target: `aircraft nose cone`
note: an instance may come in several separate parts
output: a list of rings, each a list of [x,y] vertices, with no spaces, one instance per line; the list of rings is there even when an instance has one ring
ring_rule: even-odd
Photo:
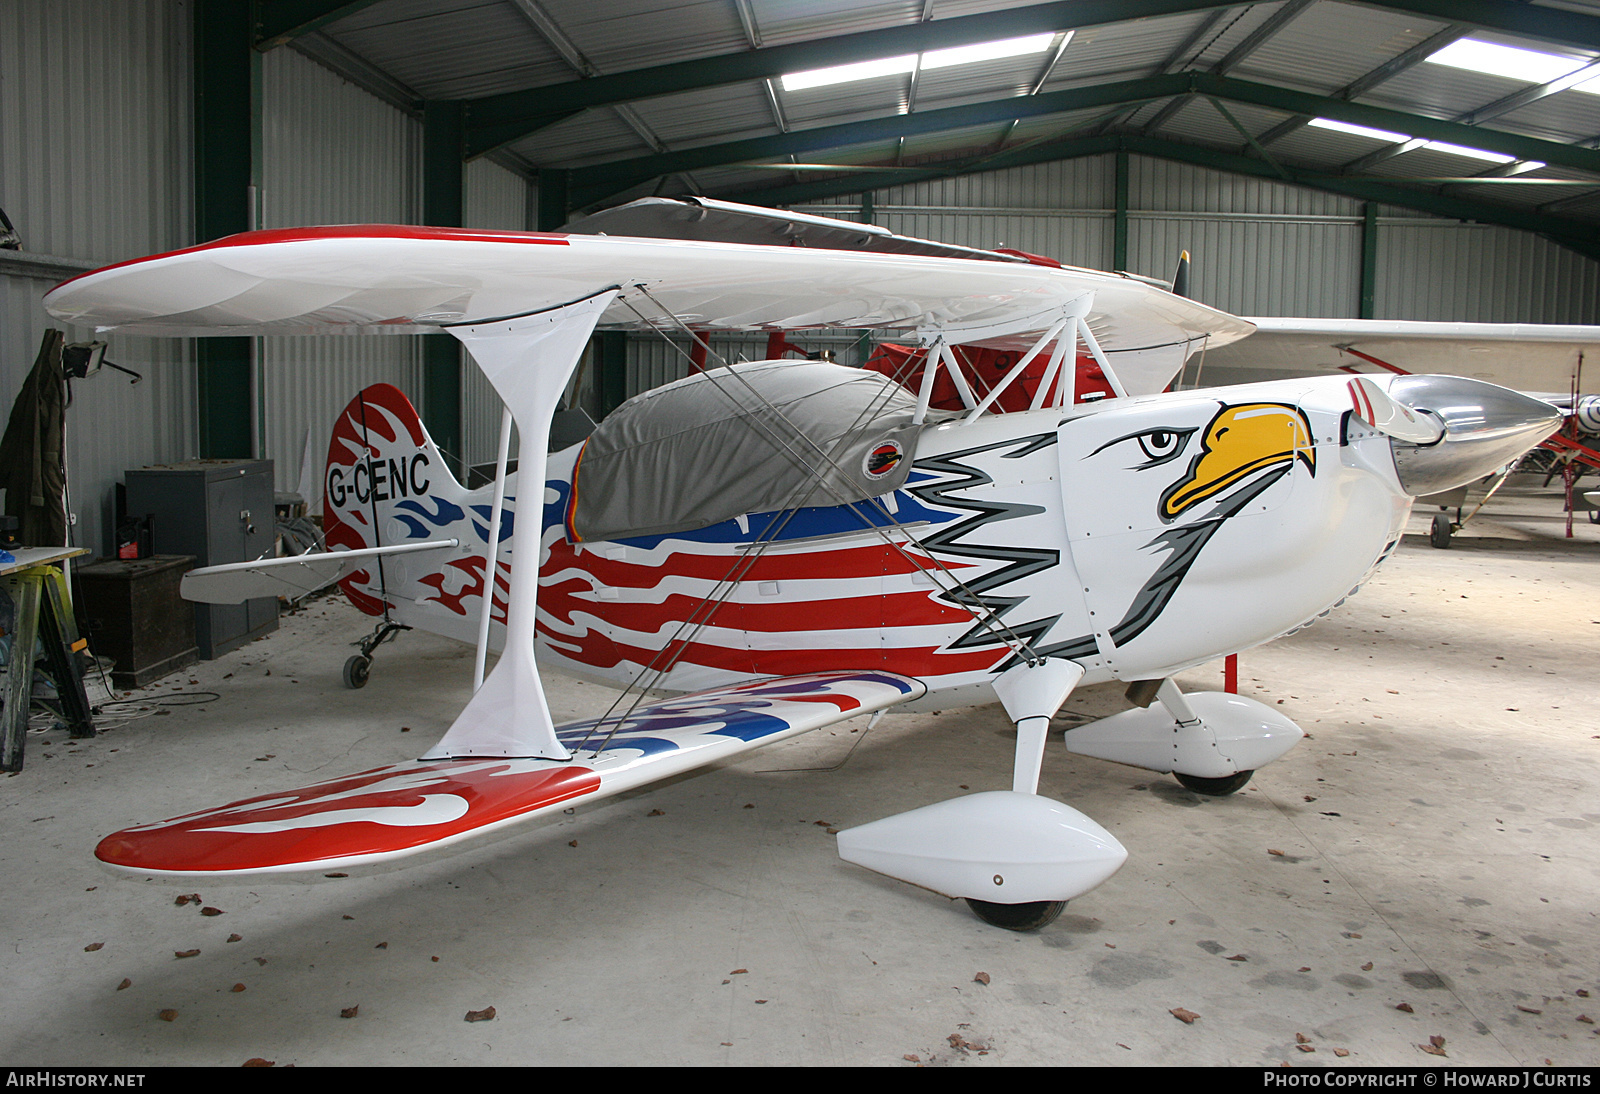
[[[1388,387],[1389,396],[1413,410],[1429,412],[1445,426],[1444,436],[1436,443],[1421,447],[1397,441],[1392,443],[1396,468],[1402,487],[1415,497],[1451,490],[1486,476],[1528,451],[1560,426],[1562,414],[1550,404],[1487,382],[1445,375],[1397,376]]]

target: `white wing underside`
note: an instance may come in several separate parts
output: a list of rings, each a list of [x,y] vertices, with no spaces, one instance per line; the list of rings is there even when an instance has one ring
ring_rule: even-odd
[[[953,258],[630,238],[373,226],[252,233],[89,273],[54,289],[45,303],[57,319],[125,333],[162,336],[437,332],[442,325],[520,315],[556,306],[620,285],[624,290],[599,320],[600,328],[677,330],[679,321],[701,331],[745,331],[822,329],[943,330],[951,342],[994,342],[999,328],[1018,341],[1049,328],[1064,309],[1089,291],[1095,294],[1088,322],[1103,350],[1137,359],[1153,347],[1169,347],[1160,364],[1245,337],[1254,328],[1244,320],[1132,279],[1095,271]],[[1157,383],[1124,376],[1130,391]]]

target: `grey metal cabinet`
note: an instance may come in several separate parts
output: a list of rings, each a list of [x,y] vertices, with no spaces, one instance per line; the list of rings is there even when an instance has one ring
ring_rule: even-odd
[[[126,476],[126,511],[130,517],[153,516],[153,549],[157,554],[194,555],[197,567],[252,560],[272,554],[275,538],[274,474],[271,460],[196,460],[127,471]],[[194,605],[196,643],[201,657],[210,660],[278,628],[278,600],[267,596],[238,605]]]

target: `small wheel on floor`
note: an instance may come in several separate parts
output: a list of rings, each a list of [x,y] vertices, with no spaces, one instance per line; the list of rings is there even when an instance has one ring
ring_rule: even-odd
[[[1206,778],[1174,772],[1176,779],[1189,790],[1199,794],[1216,797],[1227,796],[1243,788],[1250,781],[1254,770],[1245,770],[1229,776],[1214,778]]]
[[[359,689],[365,686],[368,682],[372,661],[370,657],[360,654],[351,656],[346,662],[343,671],[343,680],[346,686],[353,689]]]
[[[977,916],[985,922],[995,926],[1014,931],[1032,931],[1040,929],[1055,921],[1066,907],[1067,901],[1043,901],[1012,904],[991,902],[965,898],[969,906]]]
[[[1451,544],[1451,539],[1454,529],[1452,522],[1447,514],[1440,513],[1434,516],[1431,526],[1430,535],[1430,543],[1434,548],[1443,549],[1449,548]]]

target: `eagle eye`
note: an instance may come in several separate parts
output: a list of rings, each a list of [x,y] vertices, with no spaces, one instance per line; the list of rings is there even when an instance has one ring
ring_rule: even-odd
[[[1184,447],[1186,439],[1196,430],[1190,429],[1155,429],[1138,434],[1134,437],[1148,462],[1142,465],[1140,469],[1158,466],[1167,462],[1178,456]]]

